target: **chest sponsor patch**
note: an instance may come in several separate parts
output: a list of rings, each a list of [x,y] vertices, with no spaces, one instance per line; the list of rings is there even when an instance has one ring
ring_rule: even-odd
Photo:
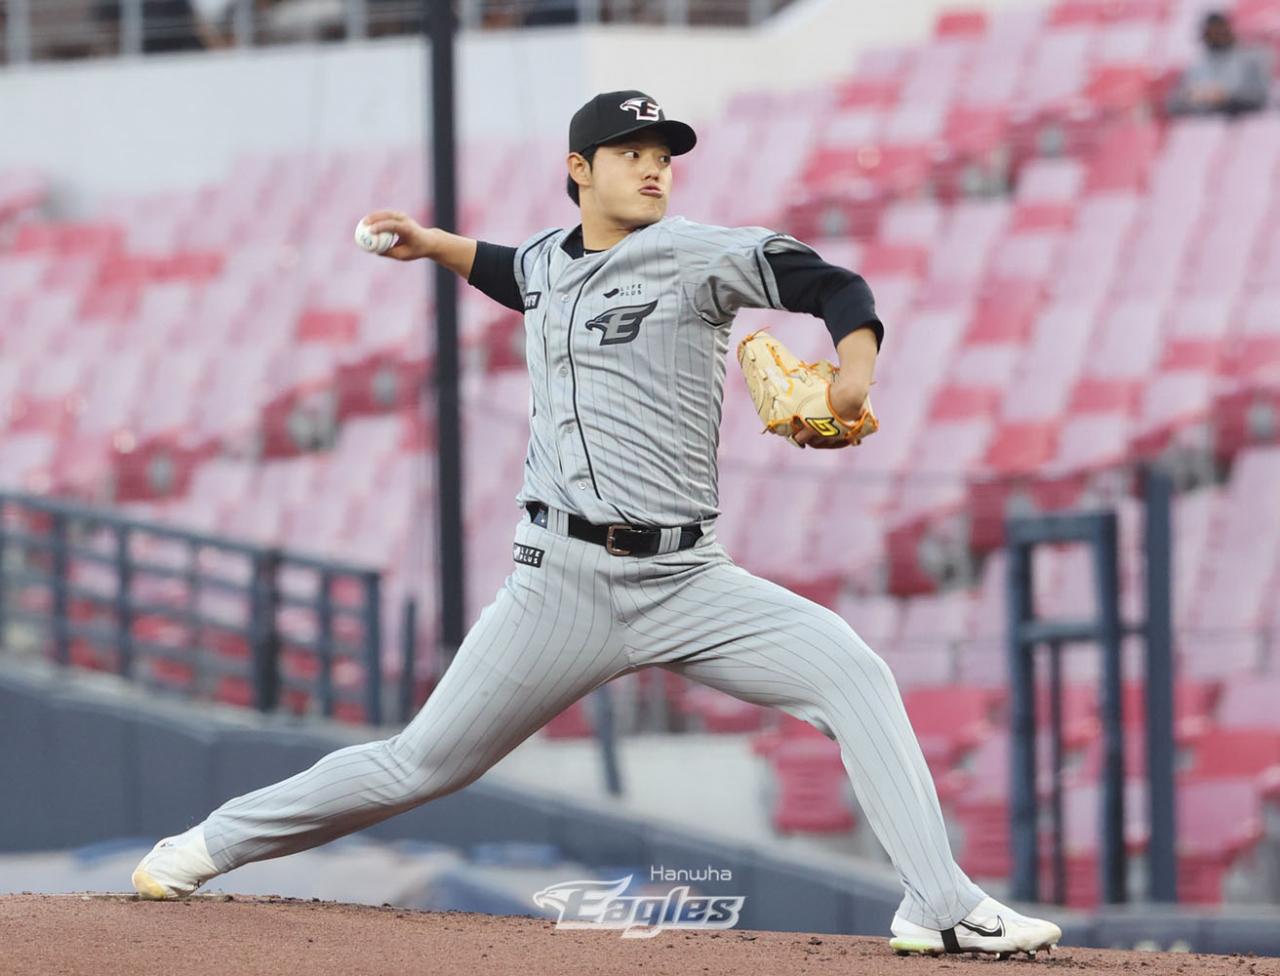
[[[526,311],[535,310],[539,305],[541,294],[540,292],[527,292],[524,297],[524,307]]]
[[[617,286],[603,293],[603,297],[607,299],[618,297],[628,298],[633,297],[637,297],[643,293],[643,282]]]
[[[656,309],[657,300],[644,305],[621,306],[608,310],[585,323],[585,327],[590,330],[599,330],[601,334],[600,345],[627,343],[633,341],[639,333],[641,322]]]
[[[540,569],[545,554],[544,550],[535,547],[514,543],[514,562]]]

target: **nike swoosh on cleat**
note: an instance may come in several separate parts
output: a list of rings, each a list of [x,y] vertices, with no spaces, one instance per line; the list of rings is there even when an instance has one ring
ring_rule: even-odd
[[[1004,928],[1002,919],[997,915],[997,928],[989,929],[963,921],[958,922],[957,925],[961,926],[978,935],[986,937],[996,938],[1004,936]]]

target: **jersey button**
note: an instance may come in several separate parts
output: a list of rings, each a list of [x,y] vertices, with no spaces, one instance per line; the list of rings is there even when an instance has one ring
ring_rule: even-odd
[[[577,484],[577,488],[580,490],[584,490],[588,487],[585,481],[579,481]]]
[[[559,371],[559,376],[564,377],[568,375],[568,366],[562,366]]]
[[[570,295],[566,292],[562,292],[559,297],[562,302],[568,302],[570,299]]]

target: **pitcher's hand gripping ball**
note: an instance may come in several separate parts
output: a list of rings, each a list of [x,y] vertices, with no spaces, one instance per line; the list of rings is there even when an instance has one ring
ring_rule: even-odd
[[[800,361],[779,340],[761,331],[750,334],[738,346],[738,358],[756,409],[768,431],[783,436],[800,447],[794,436],[806,426],[825,438],[838,438],[855,446],[878,429],[878,421],[874,414],[868,396],[858,417],[850,420],[839,417],[831,406],[829,392],[832,382],[839,376],[839,369],[823,359],[811,364]],[[838,443],[824,446],[846,446]]]
[[[355,231],[355,240],[358,246],[365,250],[373,253],[382,254],[394,246],[397,240],[397,235],[391,232],[373,233],[368,225],[362,219],[358,224]]]

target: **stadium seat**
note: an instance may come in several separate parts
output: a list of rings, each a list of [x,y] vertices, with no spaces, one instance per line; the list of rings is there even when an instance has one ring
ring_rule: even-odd
[[[769,753],[769,762],[776,778],[777,796],[772,817],[773,828],[781,834],[806,833],[830,834],[847,832],[853,829],[855,820],[845,795],[850,788],[847,773],[841,760],[839,746],[824,737],[786,738]]]
[[[948,772],[965,751],[973,748],[1003,722],[1001,711],[1002,694],[991,688],[948,685],[939,686],[913,685],[904,692],[904,703],[927,762],[936,775]]]
[[[1187,774],[1202,779],[1228,779],[1238,777],[1255,777],[1280,764],[1280,733],[1272,728],[1224,727],[1210,729],[1197,740],[1191,750],[1191,762]]]
[[[1280,679],[1249,677],[1229,681],[1222,692],[1215,715],[1215,725],[1222,729],[1268,729],[1280,733],[1280,713],[1275,705],[1280,701]]]

